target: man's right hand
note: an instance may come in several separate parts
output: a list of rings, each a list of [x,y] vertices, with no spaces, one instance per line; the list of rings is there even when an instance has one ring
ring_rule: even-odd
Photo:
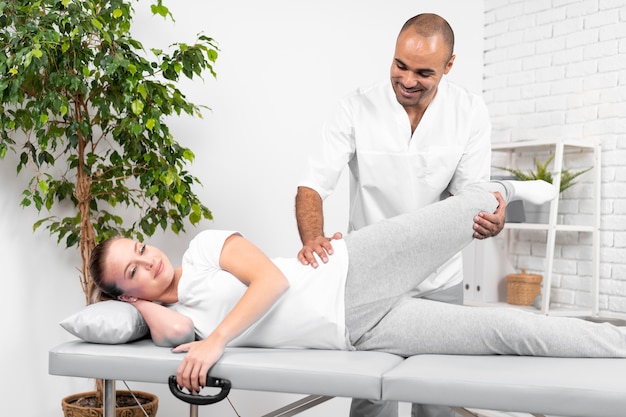
[[[324,263],[328,263],[328,256],[333,255],[333,248],[331,242],[333,240],[337,240],[342,238],[341,232],[337,232],[330,238],[322,236],[307,241],[299,252],[298,257],[299,261],[304,265],[310,265],[316,269],[319,265],[317,260],[319,259]]]

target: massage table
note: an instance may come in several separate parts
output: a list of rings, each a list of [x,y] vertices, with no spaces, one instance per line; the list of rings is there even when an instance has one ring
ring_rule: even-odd
[[[305,394],[303,399],[266,415],[274,417],[288,417],[335,397],[381,399],[428,404],[440,404],[454,407],[464,416],[477,415],[467,409],[495,410],[531,413],[535,416],[550,415],[572,417],[617,417],[626,415],[626,359],[593,359],[504,356],[421,355],[405,358],[383,352],[240,348],[227,348],[223,356],[208,372],[213,384],[221,390],[218,394],[200,395],[193,407],[218,401],[227,395],[230,388],[257,391]],[[118,345],[93,344],[77,340],[64,343],[49,350],[49,373],[53,375],[103,379],[105,392],[104,417],[115,417],[115,380],[170,384],[173,393],[185,401],[184,395],[172,380],[184,355],[173,353],[169,348],[157,347],[149,339]]]

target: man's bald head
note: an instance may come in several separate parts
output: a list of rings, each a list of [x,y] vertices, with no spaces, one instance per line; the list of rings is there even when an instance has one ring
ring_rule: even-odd
[[[439,15],[428,13],[417,15],[408,20],[403,26],[400,32],[400,34],[408,30],[423,37],[432,37],[438,35],[443,39],[444,43],[449,50],[449,57],[453,56],[454,46],[454,34],[452,29],[448,22]]]

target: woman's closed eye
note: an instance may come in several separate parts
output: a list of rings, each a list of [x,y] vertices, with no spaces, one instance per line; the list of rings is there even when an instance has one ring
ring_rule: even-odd
[[[141,255],[143,255],[145,251],[146,247],[146,244],[142,244],[139,248],[138,250],[138,254]],[[136,272],[137,267],[135,265],[130,271],[130,278],[132,279],[134,276]]]

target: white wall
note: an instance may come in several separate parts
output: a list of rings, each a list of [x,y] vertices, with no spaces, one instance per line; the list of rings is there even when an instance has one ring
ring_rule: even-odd
[[[546,1],[512,0],[486,0],[485,5],[485,71],[484,90],[494,127],[493,143],[554,137],[582,140],[599,140],[602,145],[602,179],[600,279],[600,312],[605,315],[626,316],[626,262],[624,255],[626,244],[626,117],[626,0],[554,0]],[[558,235],[552,294],[554,302],[566,306],[590,306],[589,283],[591,272],[591,241],[588,234],[567,233]],[[564,192],[559,209],[566,219],[583,219],[593,213],[593,206],[589,197],[593,174],[582,175],[578,184]],[[536,232],[519,232],[520,243],[513,248],[513,258],[518,267],[541,271],[545,249],[545,234],[539,237]],[[589,155],[575,155],[568,159],[573,170],[591,166]]]
[[[164,47],[172,41],[192,42],[199,31],[216,38],[222,50],[216,66],[218,79],[197,80],[182,87],[192,101],[212,107],[202,120],[176,119],[170,125],[177,140],[193,149],[198,158],[191,169],[205,185],[197,190],[216,218],[202,227],[238,229],[273,256],[294,256],[299,245],[293,211],[293,199],[298,178],[303,174],[307,155],[316,145],[323,118],[336,100],[356,87],[387,78],[397,32],[406,19],[420,12],[436,12],[447,18],[457,34],[457,58],[450,78],[478,93],[482,88],[483,2],[396,0],[392,2],[352,0],[289,1],[283,0],[233,2],[224,0],[205,2],[185,0],[167,2],[177,21],[173,24],[148,15],[148,0],[137,3],[136,35],[148,46]],[[61,417],[61,397],[92,388],[92,381],[47,375],[47,352],[50,347],[73,338],[58,326],[58,321],[80,308],[84,303],[78,280],[79,257],[75,250],[63,250],[45,231],[31,232],[38,215],[34,210],[19,208],[20,194],[26,179],[15,175],[14,158],[9,155],[0,165],[3,184],[0,193],[0,250],[4,274],[2,313],[2,342],[0,361],[3,372],[0,394],[4,414],[28,417]],[[231,395],[241,415],[258,415],[282,404],[287,396],[237,392]],[[163,384],[131,384],[135,388],[156,392],[160,397],[160,415],[185,415],[187,406],[172,398]],[[343,230],[346,217],[346,186],[328,202],[328,230]],[[156,235],[152,242],[165,247],[174,259],[179,258],[194,229],[185,236]],[[346,415],[348,401],[342,398],[310,411],[306,415]],[[201,408],[201,416],[222,407],[229,408],[227,404]]]

